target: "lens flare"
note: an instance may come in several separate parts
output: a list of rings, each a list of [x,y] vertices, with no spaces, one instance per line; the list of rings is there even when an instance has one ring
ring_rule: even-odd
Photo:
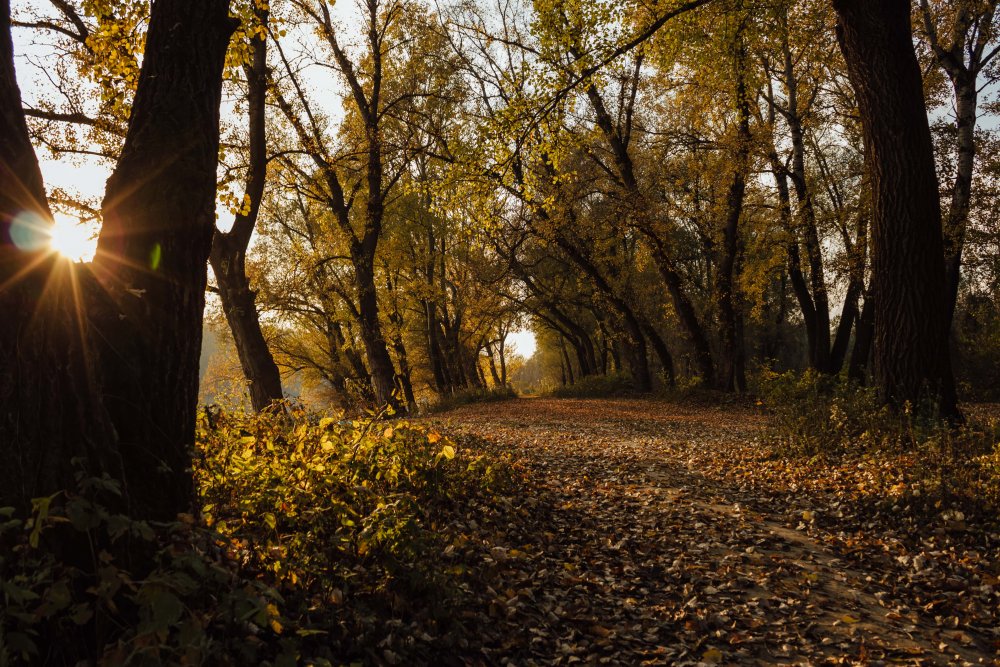
[[[12,220],[9,233],[13,244],[23,252],[32,252],[43,250],[50,243],[50,223],[41,215],[31,211],[26,211],[19,214]]]

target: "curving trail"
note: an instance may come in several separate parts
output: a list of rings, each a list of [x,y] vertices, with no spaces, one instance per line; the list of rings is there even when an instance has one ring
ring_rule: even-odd
[[[844,492],[855,485],[855,473],[818,468],[780,472],[761,443],[767,418],[746,406],[699,407],[644,400],[525,399],[463,407],[433,419],[467,445],[508,452],[524,467],[527,482],[507,506],[457,528],[459,538],[441,557],[464,574],[467,606],[458,613],[458,644],[441,652],[440,662],[462,664],[1000,664],[1000,599],[995,593],[999,536],[931,532],[920,538],[864,509],[865,497]]]

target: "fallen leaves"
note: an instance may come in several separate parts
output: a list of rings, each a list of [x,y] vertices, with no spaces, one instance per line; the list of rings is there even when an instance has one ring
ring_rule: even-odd
[[[998,664],[1000,600],[996,593],[1000,536],[970,529],[957,534],[944,526],[893,525],[900,515],[872,510],[872,493],[891,499],[909,492],[892,473],[865,463],[850,470],[827,467],[823,462],[776,459],[763,443],[764,417],[744,407],[706,408],[637,400],[561,400],[531,399],[465,407],[437,419],[461,446],[513,454],[525,472],[519,494],[498,504],[469,507],[443,557],[462,588],[460,626],[438,640],[437,650],[457,663],[516,664],[863,664],[885,662],[912,664]],[[953,513],[943,523],[961,520]]]

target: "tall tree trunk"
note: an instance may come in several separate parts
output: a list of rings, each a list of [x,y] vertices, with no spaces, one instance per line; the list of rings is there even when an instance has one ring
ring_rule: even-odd
[[[680,323],[694,350],[700,373],[707,384],[714,384],[714,366],[708,339],[691,302],[684,290],[681,277],[675,267],[666,242],[653,231],[653,219],[650,202],[640,189],[629,147],[629,140],[618,128],[607,109],[599,89],[594,85],[589,85],[586,92],[596,117],[596,121],[611,149],[617,170],[637,216],[639,229],[651,243],[657,267],[666,285]]]
[[[257,220],[266,182],[267,159],[266,120],[267,60],[267,41],[265,36],[255,36],[252,43],[252,63],[245,68],[247,77],[249,117],[249,167],[245,195],[250,207],[237,215],[229,232],[216,232],[209,258],[218,284],[222,307],[234,339],[242,370],[248,383],[253,409],[258,413],[283,398],[280,373],[261,330],[256,303],[256,294],[251,290],[246,271],[246,253]],[[254,14],[262,26],[267,24],[269,12],[257,9]]]
[[[971,203],[971,193],[976,149],[975,140],[978,94],[975,74],[953,77],[955,91],[957,160],[955,180],[952,189],[950,205],[944,224],[944,241],[947,309],[949,325],[954,314],[960,282],[960,274],[966,229]]]
[[[121,475],[113,429],[103,406],[96,375],[94,350],[87,320],[85,292],[92,286],[86,271],[51,253],[46,245],[51,221],[39,165],[29,139],[15,73],[9,0],[0,0],[0,310],[5,314],[0,323],[0,461],[0,504],[27,508],[32,498],[75,486],[72,459],[81,459],[87,473]]]
[[[97,323],[101,340],[102,382],[106,404],[119,437],[128,498],[134,515],[166,520],[189,507],[193,488],[189,468],[194,435],[207,262],[214,233],[222,70],[233,25],[227,0],[158,0],[153,4],[144,59],[125,142],[117,167],[108,181],[103,207],[103,223],[93,269],[113,303],[106,304]]]
[[[745,46],[738,44],[735,65],[736,73],[736,108],[738,116],[734,170],[727,198],[727,213],[723,230],[723,242],[718,264],[719,268],[716,277],[716,299],[719,309],[722,346],[721,388],[727,391],[742,391],[746,390],[745,367],[745,352],[741,334],[742,328],[735,290],[736,267],[739,253],[739,224],[742,217],[750,150],[749,102],[747,96],[745,77]]]
[[[873,228],[872,289],[875,305],[874,366],[877,385],[883,399],[897,406],[908,400],[916,404],[928,392],[939,400],[939,411],[949,417],[957,414],[954,384],[948,352],[948,316],[940,206],[932,143],[924,101],[920,69],[913,50],[909,0],[832,0],[838,16],[838,38],[858,100],[873,192]]]
[[[809,267],[809,285],[811,289],[811,308],[808,313],[813,321],[806,326],[812,333],[810,340],[810,365],[821,372],[831,373],[830,362],[831,347],[830,332],[830,311],[825,279],[822,255],[812,195],[807,181],[805,167],[805,135],[798,107],[798,87],[791,50],[785,33],[782,43],[785,82],[788,99],[788,108],[785,116],[788,124],[792,150],[792,157],[790,174],[798,206],[797,224],[793,226],[793,241],[796,245],[796,256],[799,231],[801,231]]]

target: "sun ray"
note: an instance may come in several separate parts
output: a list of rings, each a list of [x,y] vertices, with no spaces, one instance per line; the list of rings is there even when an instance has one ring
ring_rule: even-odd
[[[49,247],[64,257],[75,262],[88,262],[92,260],[96,251],[96,231],[92,223],[85,222],[56,212],[53,216],[54,223],[50,231]]]

